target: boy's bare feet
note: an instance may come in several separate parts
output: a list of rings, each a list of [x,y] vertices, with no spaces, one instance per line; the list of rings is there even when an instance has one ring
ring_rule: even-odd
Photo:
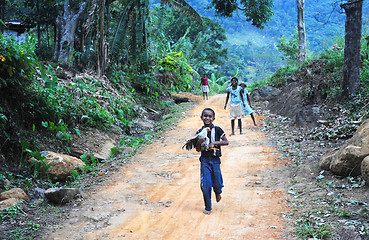
[[[202,212],[207,215],[210,215],[211,213],[211,211],[205,210]]]
[[[232,136],[236,134],[232,133],[228,136]]]
[[[220,201],[222,197],[221,198],[221,194],[216,193],[215,196],[216,194],[216,201],[219,202]]]

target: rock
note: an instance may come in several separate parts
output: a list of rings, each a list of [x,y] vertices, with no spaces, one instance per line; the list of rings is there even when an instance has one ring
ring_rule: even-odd
[[[335,149],[334,151],[326,153],[326,154],[322,156],[320,161],[319,163],[319,167],[324,170],[330,171],[330,165],[332,161],[337,153],[339,149],[340,148]]]
[[[73,188],[50,188],[45,191],[45,196],[47,200],[53,203],[60,204],[69,202],[75,198],[76,196],[80,194],[80,193],[79,189]]]
[[[4,210],[5,208],[9,208],[15,206],[15,205],[20,203],[24,200],[14,198],[10,198],[2,201],[0,201],[0,210]]]
[[[361,168],[362,162],[365,157],[369,155],[369,119],[364,122],[349,141],[338,149],[323,156],[320,161],[319,166],[323,169],[332,171],[335,174],[342,176],[356,176],[361,174]],[[328,163],[329,165],[329,170],[328,167]]]
[[[251,97],[253,101],[257,101],[270,100],[272,99],[281,93],[281,90],[277,88],[270,86],[265,85],[265,86],[259,88],[255,88],[253,92],[250,95],[250,99]]]
[[[364,180],[365,180],[365,184],[368,185],[369,185],[369,156],[368,156],[364,158],[361,164],[361,174]]]
[[[174,95],[173,93],[172,97],[175,103],[177,104],[185,102],[189,102],[190,100],[190,98],[184,96],[178,95]]]
[[[135,125],[140,128],[145,129],[153,129],[155,126],[155,122],[151,120],[147,119],[138,119],[135,121]]]
[[[50,151],[43,151],[41,154],[47,158],[45,160],[46,164],[50,166],[50,168],[45,169],[45,166],[42,165],[44,170],[46,170],[45,173],[53,179],[56,178],[59,180],[66,180],[67,177],[71,175],[71,170],[80,171],[80,167],[86,166],[85,165],[85,163],[79,159],[75,157],[67,155],[55,153]],[[28,161],[32,161],[36,159],[32,158]]]
[[[12,198],[20,200],[23,199],[21,200],[29,201],[29,197],[28,196],[22,189],[18,188],[15,188],[8,190],[1,193],[0,200],[4,200]]]
[[[96,129],[91,130],[93,131],[81,131],[81,137],[77,135],[73,135],[73,140],[71,146],[71,155],[76,156],[74,157],[79,157],[84,154],[89,154],[87,155],[93,156],[100,160],[104,160],[109,158],[111,152],[111,148],[116,147],[117,143],[117,138],[116,134],[112,134],[108,135],[108,134]]]
[[[33,199],[44,199],[45,197],[45,190],[41,188],[37,187],[32,190],[32,195],[31,195]]]
[[[364,157],[368,155],[369,153],[369,152],[364,152],[362,151],[362,147],[358,146],[351,145],[347,145],[340,151],[338,151],[332,159],[332,161],[330,165],[330,170],[335,174],[342,176],[356,176],[360,174],[361,172],[361,163]]]

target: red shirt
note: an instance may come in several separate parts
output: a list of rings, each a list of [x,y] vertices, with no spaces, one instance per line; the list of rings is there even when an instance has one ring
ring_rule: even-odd
[[[208,78],[201,78],[201,84],[204,85],[208,85]]]

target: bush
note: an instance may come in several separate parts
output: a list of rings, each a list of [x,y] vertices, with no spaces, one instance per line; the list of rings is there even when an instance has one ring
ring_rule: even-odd
[[[6,93],[8,94],[24,92],[25,88],[26,90],[32,82],[34,70],[34,65],[36,62],[36,56],[34,53],[34,46],[25,43],[17,44],[14,38],[7,37],[1,34],[0,35],[0,92]]]
[[[169,52],[166,57],[161,59],[158,64],[158,70],[166,75],[166,79],[164,79],[164,83],[168,85],[174,91],[186,91],[191,89],[193,84],[191,75],[192,71],[192,67],[188,63],[186,58],[182,52]]]

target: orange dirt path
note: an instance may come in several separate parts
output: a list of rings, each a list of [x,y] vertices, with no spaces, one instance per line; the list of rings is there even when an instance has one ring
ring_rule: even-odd
[[[50,235],[45,239],[188,239],[285,239],[282,233],[287,231],[282,215],[287,211],[283,189],[283,182],[276,175],[275,169],[283,169],[285,162],[279,159],[275,149],[271,147],[265,135],[254,126],[249,116],[242,120],[245,135],[229,136],[230,130],[229,109],[224,110],[225,95],[210,96],[208,101],[200,100],[192,110],[183,114],[184,119],[160,138],[139,151],[128,164],[123,167],[94,192],[89,194],[78,208],[71,212],[63,227]],[[203,125],[199,115],[204,107],[212,107],[216,113],[215,125],[222,127],[231,145],[222,147],[221,167],[224,181],[222,200],[217,204],[213,195],[213,209],[210,215],[203,214],[204,204],[200,187],[200,171],[199,154],[195,150],[187,151],[181,149],[183,143]],[[257,122],[261,117],[257,116]]]

